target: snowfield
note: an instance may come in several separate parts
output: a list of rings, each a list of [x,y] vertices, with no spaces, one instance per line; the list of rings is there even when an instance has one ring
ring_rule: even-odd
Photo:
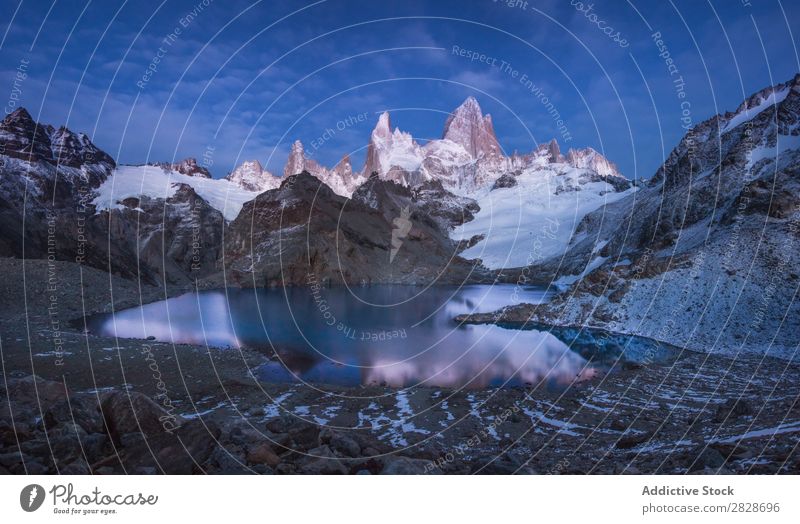
[[[164,199],[172,197],[177,190],[179,184],[187,184],[213,207],[221,212],[226,220],[231,221],[238,215],[245,203],[255,198],[261,192],[245,190],[227,179],[212,179],[186,175],[173,171],[169,171],[157,166],[145,165],[139,166],[119,165],[112,174],[98,189],[98,195],[93,201],[98,211],[109,209],[120,209],[124,207],[118,202],[127,198],[145,196]]]
[[[450,236],[455,240],[465,240],[482,233],[486,237],[460,255],[468,259],[481,259],[486,267],[493,269],[520,267],[541,261],[564,252],[577,225],[586,214],[610,203],[620,200],[633,192],[635,188],[616,193],[611,185],[602,181],[590,182],[593,173],[588,170],[575,168],[563,163],[555,163],[545,166],[526,169],[516,179],[516,187],[494,189],[477,200],[481,209],[474,219],[455,229]]]
[[[733,129],[746,122],[750,121],[769,107],[775,106],[783,101],[789,93],[791,88],[787,87],[778,91],[773,91],[767,96],[763,98],[753,107],[748,109],[744,109],[731,118],[727,125],[720,132],[725,133]]]

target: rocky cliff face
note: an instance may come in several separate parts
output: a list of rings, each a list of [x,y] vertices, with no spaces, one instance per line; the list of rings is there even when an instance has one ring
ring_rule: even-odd
[[[284,168],[284,179],[303,172],[307,172],[331,188],[337,195],[349,197],[358,185],[363,182],[360,176],[354,174],[347,155],[331,170],[321,165],[314,160],[306,157],[302,142],[298,140],[293,143],[292,148]]]
[[[654,177],[633,195],[584,217],[564,254],[538,266],[532,273],[548,281],[554,273],[562,277],[556,282],[569,289],[540,315],[561,323],[598,325],[621,331],[633,332],[702,351],[734,353],[740,351],[787,355],[793,353],[800,324],[800,312],[794,294],[800,284],[796,263],[800,249],[800,74],[791,81],[762,90],[749,98],[736,111],[713,117],[692,129],[671,153]]]
[[[115,208],[98,213],[94,200],[101,187],[114,173],[115,161],[94,145],[85,135],[36,123],[23,108],[9,115],[0,124],[0,251],[2,255],[29,259],[42,258],[74,261],[131,278],[139,278],[146,282],[162,281],[181,282],[213,272],[220,247],[223,218],[190,188],[181,186],[169,198],[152,198],[146,195],[135,198],[122,198]],[[169,167],[185,171],[186,176],[206,178],[209,173],[190,159]]]
[[[421,147],[409,133],[392,128],[389,114],[383,112],[371,134],[364,167],[362,172],[365,176],[376,172],[381,178],[412,187],[418,186],[430,181],[438,181],[449,191],[468,197],[477,198],[489,192],[496,180],[505,175],[514,176],[531,169],[545,168],[550,164],[561,163],[579,169],[589,171],[598,178],[613,184],[616,191],[625,191],[631,185],[618,171],[614,165],[593,149],[570,150],[565,158],[561,153],[558,144],[555,140],[537,147],[529,154],[520,155],[515,153],[509,156],[504,154],[497,140],[490,115],[484,115],[476,99],[471,96],[452,112],[445,123],[442,140],[431,140]]]
[[[178,162],[173,163],[159,162],[152,164],[167,170],[174,171],[189,176],[211,179],[211,174],[207,168],[198,164],[195,158],[190,157]]]
[[[345,283],[352,285],[375,283],[403,283],[456,282],[465,279],[491,278],[486,272],[455,256],[457,245],[448,236],[440,221],[431,217],[424,207],[432,204],[402,185],[372,177],[355,191],[351,200],[340,197],[316,178],[306,172],[288,177],[278,189],[265,192],[247,204],[228,230],[225,247],[226,269],[230,278],[241,285],[308,285],[314,283]]]
[[[443,138],[461,146],[474,160],[487,156],[502,154],[500,146],[495,135],[490,114],[483,115],[480,107],[476,99],[471,96],[449,116],[445,124]]]
[[[248,191],[256,191],[261,192],[279,187],[281,179],[264,169],[258,160],[244,162],[233,171],[225,177],[227,180]]]
[[[65,240],[54,230],[60,225],[59,233],[65,228],[72,234],[75,229],[75,219],[63,221],[62,216],[74,216],[86,197],[107,178],[115,166],[114,160],[93,145],[85,135],[77,135],[64,128],[55,129],[51,126],[37,124],[25,109],[18,109],[7,116],[0,124],[0,250],[5,256],[45,258],[55,249],[54,244]]]
[[[43,125],[36,123],[26,109],[20,108],[6,116],[0,124],[0,154],[32,163],[42,162],[54,166],[83,169],[88,176],[96,175],[97,179],[90,180],[90,184],[95,184],[102,178],[102,174],[115,166],[114,160],[94,145],[84,133],[76,134],[64,127],[56,129],[49,125]]]

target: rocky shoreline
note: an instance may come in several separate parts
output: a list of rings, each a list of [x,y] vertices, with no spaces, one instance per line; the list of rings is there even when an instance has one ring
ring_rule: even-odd
[[[733,359],[687,351],[668,364],[615,366],[608,374],[575,384],[561,392],[531,388],[460,390],[430,387],[401,390],[376,385],[348,388],[319,384],[274,384],[259,382],[248,371],[269,357],[249,350],[219,350],[195,345],[100,337],[77,330],[71,324],[87,314],[137,305],[185,292],[188,288],[145,286],[71,263],[34,260],[0,259],[2,269],[0,331],[4,381],[0,386],[0,473],[139,473],[415,474],[524,473],[534,474],[691,473],[798,473],[800,468],[797,446],[800,433],[800,367],[780,359],[751,357]]]

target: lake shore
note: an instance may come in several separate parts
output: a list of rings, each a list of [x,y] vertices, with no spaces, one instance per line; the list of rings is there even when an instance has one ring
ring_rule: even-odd
[[[88,314],[135,306],[181,294],[189,289],[141,286],[96,270],[62,262],[24,261],[1,258],[5,279],[0,285],[4,299],[0,316],[3,369],[7,381],[2,390],[0,414],[0,472],[156,473],[160,472],[351,473],[798,473],[800,465],[795,451],[800,433],[800,367],[784,361],[750,356],[736,359],[687,352],[671,365],[629,366],[558,392],[528,388],[465,390],[429,387],[400,390],[384,386],[341,387],[324,385],[273,384],[257,381],[248,370],[267,361],[267,356],[246,349],[221,351],[191,344],[171,345],[150,340],[116,339],[82,333],[70,324]],[[189,449],[180,446],[188,440],[197,444]],[[157,421],[142,428],[141,420]]]

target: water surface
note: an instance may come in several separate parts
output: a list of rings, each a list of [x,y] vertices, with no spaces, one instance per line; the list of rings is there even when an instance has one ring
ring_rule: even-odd
[[[539,327],[522,330],[492,325],[457,325],[452,319],[461,313],[490,312],[517,302],[540,303],[548,298],[542,290],[505,285],[476,285],[460,287],[377,286],[346,288],[229,289],[192,293],[112,314],[90,317],[89,326],[94,333],[125,338],[153,338],[166,342],[199,344],[222,348],[252,347],[273,357],[270,362],[252,370],[260,379],[277,382],[298,381],[346,385],[383,384],[398,386],[427,385],[449,387],[471,387],[534,385],[559,389],[607,370],[617,359],[654,361],[663,359],[667,350],[646,339],[579,330]]]

